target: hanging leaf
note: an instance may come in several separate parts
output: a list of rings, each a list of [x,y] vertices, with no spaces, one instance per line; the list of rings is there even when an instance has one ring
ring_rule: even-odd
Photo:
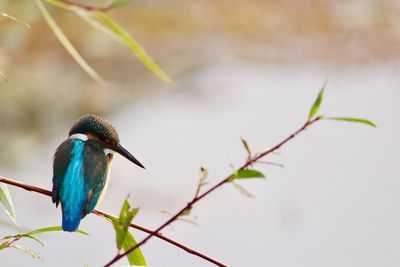
[[[241,135],[241,140],[243,145],[245,148],[247,152],[249,157],[251,156],[251,152],[250,147],[246,139],[242,136]]]
[[[32,235],[26,234],[16,234],[18,235],[13,235],[5,236],[1,239],[16,239],[29,238],[36,241],[37,242],[41,245],[43,246],[44,245],[42,241],[41,241],[37,238]]]
[[[323,98],[324,90],[327,84],[327,81],[329,80],[326,80],[323,85],[322,88],[319,93],[317,98],[314,103],[310,111],[308,119],[311,119],[318,111],[322,102]]]
[[[325,117],[322,119],[333,120],[337,120],[342,121],[353,122],[365,124],[376,128],[376,125],[372,122],[369,120],[360,118],[356,118],[340,117]]]
[[[139,209],[139,208],[130,209],[130,205],[127,199],[128,198],[126,198],[120,212],[119,223],[119,229],[117,232],[117,245],[118,249],[121,249],[129,227],[132,220],[137,213]]]
[[[43,260],[41,256],[35,251],[34,250],[23,245],[18,244],[14,244],[11,246],[26,253],[30,255],[34,258],[42,261]]]
[[[141,251],[140,247],[139,247],[127,255],[127,258],[130,264],[130,265],[143,266],[147,266],[145,259]],[[137,243],[135,239],[132,234],[128,231],[127,231],[125,235],[124,241],[122,244],[122,248],[126,251],[135,246]],[[119,219],[115,217],[110,215],[105,215],[106,219],[111,222],[115,231],[117,236],[118,236],[118,232],[121,231],[120,228],[120,224]]]
[[[0,250],[2,250],[8,247],[9,246],[9,242],[7,241],[3,243],[0,245]]]
[[[274,166],[276,166],[282,168],[284,168],[284,165],[283,164],[274,162],[266,161],[258,160],[260,161],[256,161],[258,162],[256,163],[269,165]]]
[[[232,183],[236,190],[238,190],[240,193],[249,198],[254,198],[254,195],[245,189],[245,188],[234,182],[232,182]]]
[[[4,206],[6,210],[5,211],[17,227],[19,230],[19,226],[16,220],[16,217],[14,208],[13,204],[12,199],[8,190],[8,188],[4,183],[0,183],[0,201]]]
[[[115,40],[120,43],[128,47],[138,58],[142,63],[162,80],[168,84],[170,84],[173,82],[170,78],[155,62],[145,51],[133,37],[128,33],[119,25],[108,16],[102,12],[96,12],[84,10],[79,8],[76,8],[72,10],[94,27],[98,29],[111,36]]]
[[[42,228],[25,233],[25,235],[33,235],[47,232],[62,231],[64,231],[63,230],[61,226],[54,226],[50,227]],[[90,234],[82,230],[79,229],[74,232],[80,233],[86,235],[90,235]]]
[[[24,237],[34,240],[40,244],[40,245],[44,246],[44,243],[40,240],[34,236],[32,235],[24,234],[19,235],[22,237]]]
[[[144,50],[132,36],[128,33],[119,25],[105,14],[104,12],[96,11],[89,11],[70,4],[54,0],[43,0],[53,5],[75,13],[85,20],[92,26],[105,33],[112,37],[117,42],[128,47],[138,58],[144,65],[148,68],[162,80],[168,84],[172,84],[172,80],[170,78],[154,61]],[[114,8],[116,4],[117,5],[127,4],[131,0],[114,0]]]
[[[265,179],[265,175],[259,171],[250,169],[245,169],[243,170],[237,171],[237,172],[233,174],[231,179],[233,180],[238,179],[245,179],[258,178]]]
[[[78,52],[65,35],[61,29],[51,16],[40,0],[36,0],[36,4],[40,12],[48,25],[58,39],[67,51],[75,60],[84,71],[91,77],[96,81],[102,84],[105,83],[104,81],[96,71],[82,58]],[[49,1],[53,3],[57,1]],[[63,6],[68,6],[64,4]],[[59,6],[61,5],[55,4]]]
[[[121,6],[123,5],[130,4],[128,3],[132,2],[132,0],[113,0],[112,4],[111,5],[112,8],[116,8]]]

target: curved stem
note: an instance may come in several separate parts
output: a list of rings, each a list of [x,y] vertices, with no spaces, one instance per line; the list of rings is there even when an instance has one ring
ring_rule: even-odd
[[[191,254],[195,255],[204,259],[219,266],[225,266],[225,265],[203,253],[191,248],[157,232],[156,234],[154,231],[137,224],[131,223],[130,225],[131,227],[157,237],[173,245],[182,249]],[[44,195],[51,197],[51,191],[38,187],[31,185],[26,184],[4,177],[0,176],[0,183],[4,183],[24,189],[28,191],[32,191]],[[98,215],[96,216],[105,217],[110,214],[105,212],[97,209],[95,209],[92,213]]]
[[[119,253],[109,262],[104,266],[106,267],[110,266],[119,260],[147,242],[151,237],[156,235],[160,231],[173,222],[179,218],[184,212],[193,207],[193,205],[212,192],[219,188],[226,183],[231,182],[232,178],[232,175],[229,175],[218,183],[200,195],[199,196],[197,191],[195,197],[189,202],[184,207],[152,233],[145,238],[130,249],[120,254]],[[316,122],[322,118],[319,116],[311,120],[308,120],[305,124],[292,134],[279,143],[273,147],[252,158],[250,158],[237,170],[239,171],[245,169],[255,163],[262,158],[271,153],[277,150],[295,137],[300,133],[304,131],[308,126]],[[226,266],[224,265],[220,265],[216,264],[219,266]]]

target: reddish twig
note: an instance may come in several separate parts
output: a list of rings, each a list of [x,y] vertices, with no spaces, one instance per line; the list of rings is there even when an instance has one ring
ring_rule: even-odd
[[[209,189],[205,192],[199,195],[197,190],[193,199],[189,202],[184,207],[168,220],[158,228],[148,235],[148,236],[131,248],[123,253],[118,252],[116,256],[109,262],[104,266],[106,267],[110,266],[119,260],[147,242],[151,238],[167,226],[176,220],[186,211],[192,209],[193,205],[212,192],[226,183],[231,182],[233,176],[232,174],[227,177]],[[300,128],[288,137],[273,147],[267,150],[252,158],[248,158],[246,162],[237,171],[243,170],[247,168],[258,161],[258,160],[275,151],[298,135],[298,134],[302,132],[310,125],[316,122],[322,118],[320,116],[308,121]],[[218,266],[224,266],[223,264]]]
[[[205,254],[191,248],[157,232],[157,233],[149,229],[137,224],[131,223],[130,225],[131,227],[157,237],[173,245],[182,249],[191,254],[195,255],[204,259],[219,266],[227,266],[222,263],[212,258]],[[26,184],[4,177],[0,176],[0,183],[4,183],[24,189],[28,191],[32,191],[44,195],[51,197],[51,191],[38,187],[31,185]],[[101,217],[114,216],[106,212],[96,209],[92,213]]]

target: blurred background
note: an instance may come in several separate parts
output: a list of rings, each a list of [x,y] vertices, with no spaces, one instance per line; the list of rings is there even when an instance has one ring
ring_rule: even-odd
[[[320,88],[328,76],[329,81],[321,111],[325,115],[363,117],[373,120],[378,125],[377,129],[342,122],[322,121],[308,130],[267,160],[284,164],[284,168],[265,165],[256,166],[267,175],[267,181],[253,180],[239,183],[256,197],[248,198],[228,184],[196,205],[191,218],[199,225],[177,222],[163,233],[233,266],[399,266],[400,214],[399,210],[400,190],[398,159],[400,129],[398,125],[400,86],[400,2],[395,0],[358,0],[210,1],[141,0],[107,13],[126,29],[173,79],[174,85],[166,86],[126,49],[70,12],[45,5],[79,52],[107,82],[107,86],[99,85],[87,76],[59,43],[35,7],[34,1],[0,1],[0,10],[31,24],[31,28],[0,17],[0,69],[7,77],[8,82],[0,81],[0,175],[50,189],[52,174],[52,159],[55,149],[67,136],[69,128],[83,113],[96,113],[109,119],[119,132],[122,143],[148,168],[143,171],[117,155],[114,161],[112,179],[100,209],[117,214],[125,197],[130,193],[131,204],[142,207],[135,222],[153,229],[170,217],[160,211],[176,212],[193,196],[200,166],[208,166],[210,186],[231,172],[230,164],[239,167],[247,156],[240,142],[241,134],[247,138],[254,151],[260,151],[277,143],[302,125]],[[90,237],[67,233],[43,234],[44,248],[28,240],[20,242],[40,252],[44,261],[38,261],[19,251],[7,249],[0,252],[0,261],[6,266],[82,266],[86,259],[90,266],[99,266],[112,258],[116,252],[112,227],[102,219],[92,215],[82,221],[81,228],[91,233]],[[61,224],[61,215],[48,198],[9,186],[14,201],[18,221],[26,230]],[[153,237],[142,249],[149,266],[212,266],[206,262]],[[13,232],[5,213],[0,213],[0,235],[7,235]],[[79,1],[99,6],[107,5],[109,1]],[[145,235],[134,230],[133,234],[138,240]]]

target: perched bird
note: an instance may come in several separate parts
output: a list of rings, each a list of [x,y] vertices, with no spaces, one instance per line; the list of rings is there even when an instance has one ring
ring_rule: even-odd
[[[79,226],[81,219],[93,211],[97,204],[101,201],[106,189],[110,175],[112,158],[115,151],[137,165],[144,168],[142,164],[120,144],[118,133],[108,121],[96,115],[88,114],[81,117],[72,127],[69,132],[69,137],[57,149],[54,156],[53,171],[53,178],[52,201],[58,206],[61,202],[62,212],[62,227],[64,231],[75,231]]]

